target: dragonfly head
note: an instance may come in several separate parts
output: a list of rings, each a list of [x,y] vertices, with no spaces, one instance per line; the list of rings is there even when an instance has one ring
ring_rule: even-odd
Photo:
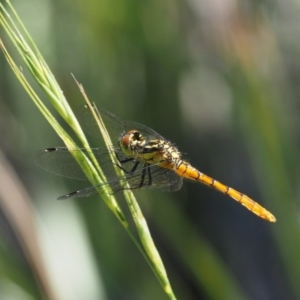
[[[131,130],[126,133],[122,134],[120,138],[119,139],[119,143],[121,148],[125,155],[130,156],[131,156],[141,151],[144,147],[146,143],[146,141],[142,134],[139,131],[135,130]]]

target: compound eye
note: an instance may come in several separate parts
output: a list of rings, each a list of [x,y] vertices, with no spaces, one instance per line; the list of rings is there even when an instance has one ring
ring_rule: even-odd
[[[129,148],[134,141],[139,140],[141,135],[140,134],[137,130],[131,130],[129,131],[121,137],[120,142],[124,147]]]
[[[120,141],[120,142],[125,148],[129,148],[130,147],[131,139],[132,139],[131,135],[127,133],[127,134],[122,137]]]

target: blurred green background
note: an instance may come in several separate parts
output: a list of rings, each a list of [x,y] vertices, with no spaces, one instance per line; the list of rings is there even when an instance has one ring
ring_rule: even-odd
[[[260,219],[228,197],[199,184],[186,182],[180,192],[168,194],[156,191],[138,192],[136,194],[168,273],[174,291],[178,299],[250,299],[261,300],[300,299],[299,161],[300,91],[300,4],[296,1],[182,1],[92,0],[86,1],[14,0],[13,4],[49,65],[69,102],[79,103],[81,96],[72,78],[71,73],[82,83],[90,99],[120,117],[142,123],[152,128],[175,143],[191,163],[201,171],[250,196],[271,211],[277,217],[277,223],[272,224]],[[54,200],[59,196],[89,184],[60,178],[46,172],[34,164],[34,157],[40,149],[63,145],[59,139],[34,106],[14,76],[4,57],[0,57],[0,299],[167,299],[155,276],[127,234],[99,197],[61,202]],[[1,37],[9,49],[13,50],[1,28]]]

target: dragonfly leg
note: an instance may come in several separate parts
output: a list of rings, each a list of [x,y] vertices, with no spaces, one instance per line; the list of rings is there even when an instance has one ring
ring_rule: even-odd
[[[141,180],[139,186],[140,189],[144,184],[145,178],[147,173],[148,177],[148,181],[147,185],[151,186],[152,184],[152,179],[149,164],[145,163],[142,170]]]
[[[135,160],[133,159],[135,158],[131,157],[121,160],[118,155],[116,151],[115,154],[117,158],[117,159],[121,164],[129,162]]]
[[[141,180],[139,186],[139,188],[143,186],[144,184],[144,182],[146,174],[146,170],[147,164],[144,164],[142,171]]]
[[[118,161],[122,164],[129,162],[134,160],[134,158],[126,158],[128,159],[120,160],[118,158]]]
[[[148,178],[148,184],[149,186],[152,185],[152,178],[150,169],[149,164],[147,164],[147,168]]]
[[[117,166],[127,174],[130,174],[134,172],[138,166],[139,165],[139,161],[136,161],[133,167],[130,171],[128,171],[120,165],[117,164]],[[121,164],[125,164],[125,163],[134,161],[135,159],[131,157],[121,160],[116,152],[115,153],[115,154],[117,158],[117,159],[120,163]]]
[[[130,171],[128,171],[124,168],[122,166],[118,165],[117,166],[121,169],[127,174],[131,174],[135,171],[138,166],[140,162],[141,161],[136,161],[133,167]],[[133,160],[132,158],[131,160]]]

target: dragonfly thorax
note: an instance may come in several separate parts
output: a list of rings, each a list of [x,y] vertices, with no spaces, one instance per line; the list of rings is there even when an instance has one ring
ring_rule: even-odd
[[[181,162],[181,154],[177,148],[170,142],[166,140],[162,139],[157,139],[159,140],[151,140],[147,142],[145,148],[144,146],[143,155],[144,160],[145,160],[151,164],[157,164],[164,168],[175,169]]]

